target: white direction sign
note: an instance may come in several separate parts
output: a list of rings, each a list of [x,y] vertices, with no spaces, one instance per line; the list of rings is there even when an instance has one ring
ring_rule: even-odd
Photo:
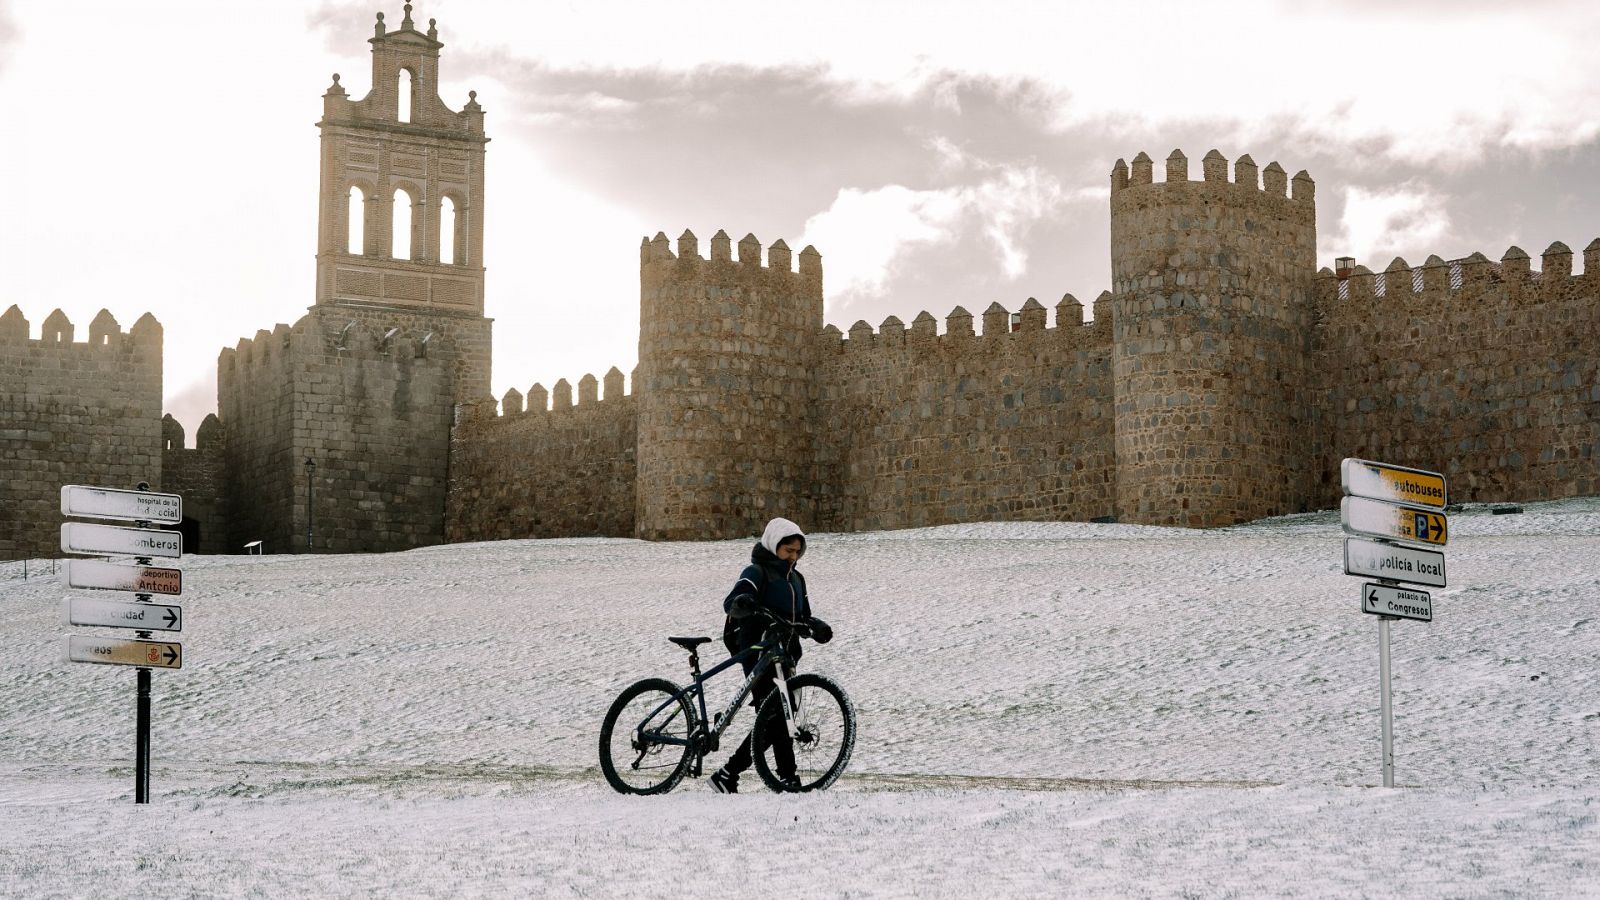
[[[136,521],[142,520],[166,524],[178,524],[183,520],[181,495],[132,490],[110,489],[79,485],[65,485],[60,489],[62,515],[94,518]]]
[[[1448,518],[1443,512],[1418,507],[1399,505],[1353,496],[1347,496],[1341,499],[1341,523],[1345,532],[1381,538],[1440,546],[1444,546],[1448,539]]]
[[[69,522],[63,524],[60,531],[62,551],[72,553],[107,554],[176,558],[182,556],[182,541],[180,532]]]
[[[135,666],[149,668],[180,669],[182,664],[182,648],[180,643],[79,636],[67,637],[67,656],[69,661],[100,664]]]
[[[1362,612],[1431,622],[1431,596],[1426,592],[1414,589],[1370,583],[1362,584]]]
[[[1445,555],[1441,552],[1356,538],[1346,538],[1344,542],[1345,574],[1442,587],[1446,586]]]
[[[113,600],[80,596],[66,599],[63,604],[63,611],[67,624],[77,626],[92,626],[178,632],[182,630],[182,607],[172,605]]]
[[[174,568],[118,564],[100,560],[73,559],[67,560],[59,578],[66,587],[176,596],[182,594],[182,570]]]

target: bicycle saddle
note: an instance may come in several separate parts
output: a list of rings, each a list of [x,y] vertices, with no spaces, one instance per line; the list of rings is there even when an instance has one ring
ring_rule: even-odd
[[[712,639],[708,637],[668,637],[669,641],[681,647],[686,650],[692,651],[697,647],[702,644],[710,642]]]

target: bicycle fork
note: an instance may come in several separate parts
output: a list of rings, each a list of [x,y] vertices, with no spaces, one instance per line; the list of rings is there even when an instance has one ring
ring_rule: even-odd
[[[799,707],[799,701],[797,697],[792,700],[785,675],[784,666],[779,665],[774,667],[774,675],[776,687],[784,713],[788,733],[791,741],[797,741],[800,737],[798,724],[801,711]]]

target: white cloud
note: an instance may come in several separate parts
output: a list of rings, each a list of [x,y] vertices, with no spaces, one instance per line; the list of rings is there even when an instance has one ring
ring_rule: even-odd
[[[1047,218],[1066,202],[1083,198],[1104,199],[1101,190],[1066,192],[1057,178],[1034,166],[1001,165],[973,157],[945,139],[930,141],[944,171],[962,175],[962,169],[979,176],[975,183],[921,191],[893,184],[871,190],[841,189],[828,209],[808,219],[801,242],[828,248],[827,267],[830,298],[838,305],[883,295],[899,266],[916,250],[952,244],[977,234],[997,255],[996,268],[1005,280],[1015,280],[1027,271],[1026,235],[1035,223]]]
[[[1382,271],[1394,256],[1410,253],[1415,256],[1433,252],[1450,227],[1450,219],[1444,198],[1423,185],[1411,180],[1391,190],[1370,190],[1359,187],[1346,188],[1345,206],[1340,225],[1342,245],[1339,254],[1352,256],[1360,263],[1375,271]],[[1421,263],[1420,257],[1407,260],[1414,265]]]
[[[1286,144],[1367,148],[1397,162],[1469,162],[1492,148],[1532,150],[1572,146],[1600,134],[1600,55],[1591,52],[1600,21],[1600,5],[1580,0],[1524,4],[1385,4],[1287,3],[1245,0],[1199,6],[1178,0],[1133,0],[1118,4],[994,0],[980,16],[960,0],[879,0],[866,15],[854,0],[816,0],[803,14],[687,15],[672,7],[594,0],[585,4],[453,5],[444,15],[450,41],[511,58],[537,59],[552,67],[686,70],[710,64],[819,67],[838,88],[833,99],[914,102],[960,113],[959,80],[974,77],[1029,87],[1012,99],[1063,132],[1086,125],[1129,136],[1201,122],[1218,122],[1218,142],[1261,136],[1263,122]],[[515,49],[497,42],[504,33],[519,35]]]
[[[955,240],[957,223],[966,209],[960,191],[946,190],[917,191],[898,185],[890,185],[872,190],[840,189],[830,208],[808,219],[801,242],[828,249],[826,268],[830,296],[837,302],[882,295],[897,261],[912,247],[947,244]]]

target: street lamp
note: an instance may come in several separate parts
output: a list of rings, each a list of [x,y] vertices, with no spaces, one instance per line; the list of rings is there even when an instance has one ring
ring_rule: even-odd
[[[307,479],[307,548],[309,552],[314,546],[314,477],[316,464],[312,458],[307,457],[304,463]]]
[[[1352,274],[1355,260],[1351,257],[1340,257],[1335,260],[1335,273],[1337,278],[1341,281],[1348,279]]]

